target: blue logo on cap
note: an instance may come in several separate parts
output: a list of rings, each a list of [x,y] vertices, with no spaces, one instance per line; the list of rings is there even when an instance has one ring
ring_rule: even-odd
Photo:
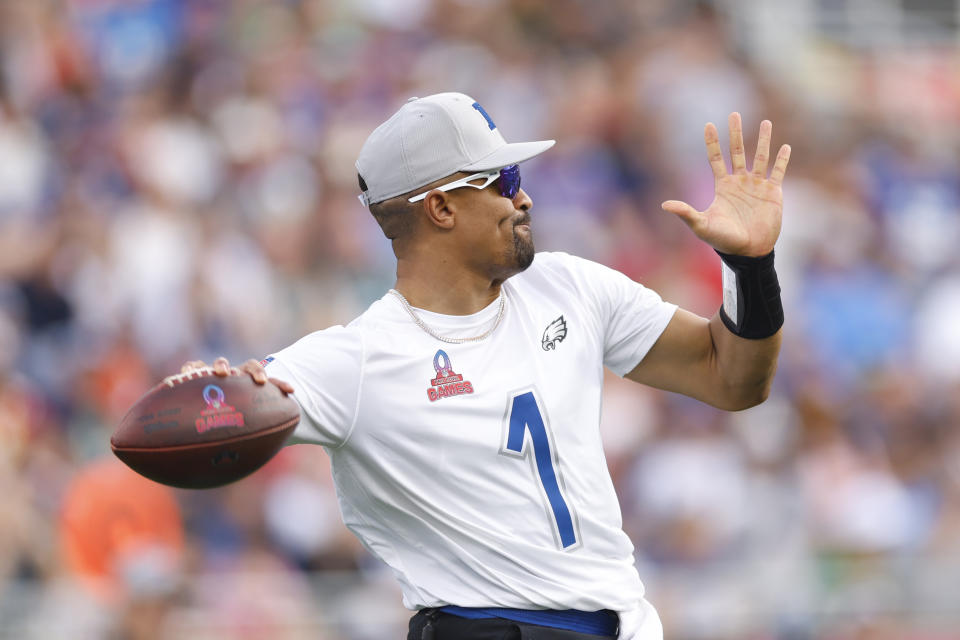
[[[496,126],[492,119],[489,115],[478,102],[474,102],[472,106],[475,109],[484,117],[488,124],[490,130],[495,130]]]

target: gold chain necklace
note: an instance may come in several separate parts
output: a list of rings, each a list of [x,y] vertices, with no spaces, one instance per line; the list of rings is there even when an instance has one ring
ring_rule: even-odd
[[[483,340],[491,335],[500,324],[505,312],[505,296],[502,291],[500,295],[500,302],[498,314],[493,324],[487,331],[480,335],[472,337],[460,338],[452,338],[441,335],[428,325],[420,318],[406,299],[400,292],[394,289],[390,289],[389,292],[398,298],[407,312],[418,326],[429,335],[440,341],[453,344],[460,344],[468,342],[474,342]]]

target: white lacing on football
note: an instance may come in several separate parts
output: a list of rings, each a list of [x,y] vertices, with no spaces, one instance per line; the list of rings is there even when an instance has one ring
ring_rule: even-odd
[[[172,388],[176,385],[192,379],[197,378],[214,375],[214,368],[211,366],[197,368],[190,371],[172,375],[163,379],[162,383]],[[230,375],[241,375],[241,370],[235,367],[231,367],[229,371]]]

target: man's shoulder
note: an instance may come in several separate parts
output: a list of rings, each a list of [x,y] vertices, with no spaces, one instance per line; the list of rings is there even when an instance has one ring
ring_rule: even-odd
[[[392,296],[388,293],[373,302],[355,318],[344,325],[335,325],[306,334],[294,343],[290,347],[307,348],[336,347],[342,349],[361,352],[365,340],[369,335],[385,329],[389,332],[394,329],[391,325],[405,322],[408,318],[403,314],[398,312],[399,305],[392,303]]]
[[[316,352],[322,350],[335,349],[348,352],[361,352],[363,347],[363,336],[365,327],[376,320],[380,300],[377,300],[352,320],[344,325],[334,325],[313,331],[301,337],[276,355],[288,355],[292,352]]]
[[[536,253],[532,264],[524,271],[515,276],[515,280],[522,280],[552,275],[553,274],[564,271],[575,257],[563,252],[552,252],[542,251]]]
[[[530,269],[557,268],[555,267],[573,264],[583,259],[568,253],[560,251],[541,251],[536,253]]]
[[[529,268],[515,277],[516,284],[520,285],[527,284],[538,286],[550,285],[576,287],[585,273],[590,271],[592,267],[599,266],[598,263],[564,252],[550,252],[544,251],[536,254],[533,262]]]
[[[363,350],[363,341],[362,334],[355,325],[351,323],[347,325],[335,325],[306,334],[276,353],[267,360],[271,361],[275,358],[283,362],[288,362],[292,360],[322,358],[329,357],[330,352],[337,352],[349,357],[359,358]]]

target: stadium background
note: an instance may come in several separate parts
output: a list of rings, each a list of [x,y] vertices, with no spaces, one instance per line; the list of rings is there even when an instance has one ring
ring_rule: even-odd
[[[393,283],[390,248],[358,201],[353,161],[365,135],[409,96],[458,89],[479,99],[509,139],[558,138],[556,149],[524,167],[524,187],[533,195],[537,248],[565,250],[612,265],[692,310],[710,315],[719,304],[718,259],[658,203],[672,197],[705,207],[713,186],[701,140],[703,123],[742,111],[751,147],[761,117],[774,121],[774,144],[793,144],[778,260],[787,318],[780,368],[771,398],[759,408],[732,415],[610,378],[602,424],[609,461],[643,578],[672,639],[960,639],[960,253],[960,185],[957,172],[960,111],[959,9],[953,0],[721,1],[695,4],[656,0],[356,0],[352,1],[166,0],[6,0],[0,4],[0,560],[0,638],[294,638],[359,640],[401,637],[406,618],[391,576],[365,553],[340,524],[322,449],[293,446],[258,474],[231,487],[209,492],[159,491],[111,463],[107,437],[126,408],[150,385],[192,357],[261,357],[310,331],[350,320]]]

